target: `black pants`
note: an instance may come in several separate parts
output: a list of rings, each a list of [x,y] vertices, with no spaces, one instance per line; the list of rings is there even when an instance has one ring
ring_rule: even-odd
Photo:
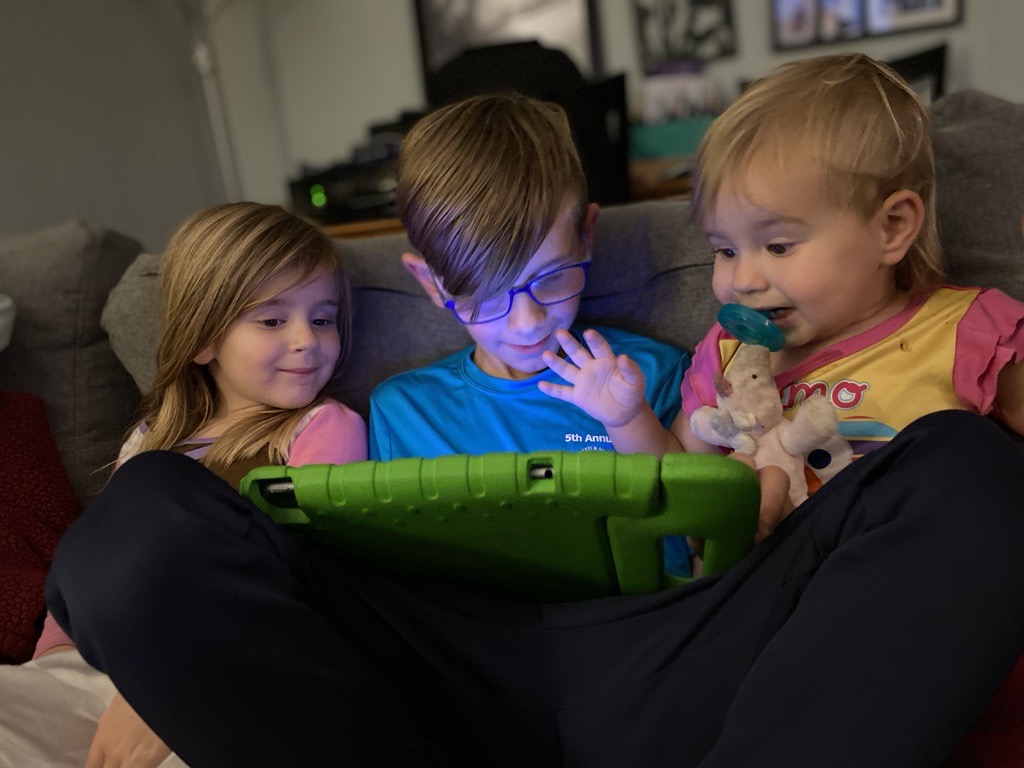
[[[170,453],[143,454],[127,463],[61,541],[47,587],[48,605],[90,663],[110,674],[122,694],[191,766],[597,766],[936,766],[974,720],[1024,648],[1024,453],[989,420],[958,411],[927,416],[829,482],[736,567],[721,576],[657,594],[548,605],[514,603],[449,587],[400,580],[338,562],[290,537],[199,464]]]

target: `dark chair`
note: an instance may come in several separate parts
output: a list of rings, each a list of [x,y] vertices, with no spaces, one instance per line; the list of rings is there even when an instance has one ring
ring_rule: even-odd
[[[591,200],[604,205],[626,202],[630,199],[628,169],[628,118],[626,102],[625,76],[621,74],[598,81],[587,81],[566,53],[545,47],[533,40],[467,49],[426,78],[427,101],[432,109],[478,94],[511,91],[560,104],[566,111],[588,185]]]

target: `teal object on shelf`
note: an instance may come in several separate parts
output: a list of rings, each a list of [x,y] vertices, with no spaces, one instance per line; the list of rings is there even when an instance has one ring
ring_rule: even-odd
[[[705,540],[704,570],[707,575],[730,567],[752,548],[758,513],[759,487],[755,473],[746,465],[721,455],[669,453],[661,462],[651,455],[581,452],[498,453],[298,467],[271,466],[255,469],[242,479],[240,490],[275,521],[298,536],[315,540],[353,561],[394,573],[452,581],[517,597],[556,601],[655,591],[688,580],[665,573],[661,548],[666,535],[689,534]]]
[[[649,124],[632,124],[629,130],[630,155],[633,159],[695,154],[699,144],[709,126],[714,120],[714,116],[700,116]]]

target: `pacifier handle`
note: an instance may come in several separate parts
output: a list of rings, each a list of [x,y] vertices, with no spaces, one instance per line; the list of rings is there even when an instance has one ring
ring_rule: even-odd
[[[717,320],[723,328],[743,343],[761,345],[766,347],[771,351],[777,351],[783,348],[785,341],[784,335],[774,323],[762,313],[739,304],[724,304],[717,313]]]

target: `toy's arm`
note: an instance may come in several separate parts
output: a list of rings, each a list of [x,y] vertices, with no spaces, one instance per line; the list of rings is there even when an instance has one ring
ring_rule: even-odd
[[[827,399],[820,395],[813,395],[805,400],[797,411],[792,421],[783,421],[780,425],[780,442],[784,450],[792,456],[804,456],[814,449],[820,447],[838,433],[838,421],[835,409]]]
[[[708,406],[701,406],[694,411],[690,418],[689,429],[696,438],[711,445],[724,446],[746,453],[754,453],[756,446],[755,439],[742,430],[752,425],[748,423],[752,417],[748,414],[733,414],[725,409]]]

